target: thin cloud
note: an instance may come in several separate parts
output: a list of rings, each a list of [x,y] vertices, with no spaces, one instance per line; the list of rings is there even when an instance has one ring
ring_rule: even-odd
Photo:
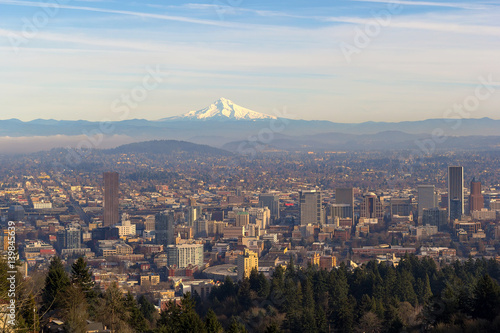
[[[395,0],[352,0],[350,1],[363,2],[383,3],[392,4],[396,4],[416,6],[439,7],[459,8],[462,9],[487,9],[489,6],[484,5],[457,3],[432,2],[426,1],[417,1]]]
[[[441,32],[447,32],[463,34],[483,35],[496,36],[500,36],[500,27],[495,26],[477,25],[468,25],[449,23],[439,23],[424,21],[405,21],[394,19],[387,28],[399,28],[421,30],[427,30]],[[375,23],[375,19],[356,17],[329,17],[327,20],[331,22],[358,24],[366,25]]]
[[[92,7],[79,6],[63,5],[59,4],[58,7],[64,9],[78,10],[85,11],[105,13],[127,15],[145,18],[150,18],[196,24],[213,26],[224,27],[241,27],[241,24],[220,21],[197,19],[179,16],[173,16],[169,15],[148,13],[131,11],[107,9]],[[44,8],[44,3],[26,1],[10,0],[0,0],[0,4],[20,6],[35,7]]]

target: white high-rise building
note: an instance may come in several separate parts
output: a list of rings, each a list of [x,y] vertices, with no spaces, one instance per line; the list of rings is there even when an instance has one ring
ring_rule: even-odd
[[[167,262],[169,266],[176,266],[179,268],[184,268],[190,265],[203,266],[203,244],[184,244],[180,245],[169,245],[166,250],[167,254]]]

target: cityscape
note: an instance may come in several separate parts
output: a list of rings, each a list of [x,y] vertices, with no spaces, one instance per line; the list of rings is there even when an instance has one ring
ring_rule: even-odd
[[[245,0],[142,1],[78,0],[17,1],[0,0],[0,104],[0,333],[417,333],[500,332],[500,143],[499,4],[493,1],[347,0],[281,1]]]
[[[51,269],[55,255],[67,266],[84,257],[94,288],[105,291],[113,287],[141,298],[158,311],[166,310],[171,302],[181,305],[185,293],[195,294],[200,303],[213,302],[213,290],[225,285],[229,279],[235,283],[242,283],[258,273],[257,278],[270,279],[281,269],[294,265],[295,269],[333,272],[341,267],[348,272],[354,272],[374,262],[385,267],[396,267],[410,256],[416,260],[432,259],[437,268],[473,260],[492,260],[497,263],[500,258],[500,214],[499,153],[494,151],[436,154],[425,158],[426,168],[411,167],[416,161],[400,159],[391,152],[309,152],[303,153],[267,152],[252,159],[215,150],[209,152],[189,144],[184,150],[156,153],[155,145],[168,147],[181,142],[143,142],[140,147],[124,145],[110,155],[92,151],[74,170],[51,171],[53,161],[63,154],[63,149],[4,159],[1,166],[2,184],[0,192],[3,230],[2,245],[7,252],[9,244],[8,221],[15,221],[20,270],[23,275],[40,282],[36,289],[42,292],[44,272]],[[272,323],[259,319],[246,329],[258,331]],[[286,321],[277,316],[275,324],[281,326]],[[58,326],[54,318],[48,327]]]

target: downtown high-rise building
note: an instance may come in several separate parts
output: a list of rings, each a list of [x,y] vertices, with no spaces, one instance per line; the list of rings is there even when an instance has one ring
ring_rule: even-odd
[[[391,217],[392,216],[396,215],[401,216],[408,216],[412,213],[413,209],[412,199],[409,197],[392,197],[390,200]]]
[[[203,244],[181,244],[179,245],[168,245],[165,250],[167,254],[167,262],[168,266],[175,266],[178,268],[185,268],[191,265],[195,266],[202,267],[204,258],[203,253]]]
[[[245,248],[243,254],[238,255],[237,260],[237,264],[238,280],[240,281],[245,278],[249,278],[251,272],[253,268],[258,269],[258,254]]]
[[[300,217],[301,225],[316,224],[320,225],[323,224],[324,218],[322,203],[322,195],[321,191],[317,190],[312,190],[308,191],[300,191]]]
[[[263,193],[265,194],[260,194],[259,199],[259,207],[268,207],[270,211],[271,218],[274,222],[280,218],[280,216],[279,195],[270,193]]]
[[[110,226],[114,225],[118,223],[120,218],[119,213],[119,176],[117,172],[103,172],[104,192],[104,220],[103,222],[104,226]]]
[[[437,207],[437,202],[435,189],[435,185],[418,185],[418,218],[420,222],[423,217],[423,209],[429,209]]]
[[[464,213],[464,188],[463,171],[463,167],[459,166],[449,166],[448,169],[448,216],[450,220],[450,223],[456,219],[460,219]]]
[[[383,206],[379,198],[375,193],[370,192],[365,194],[360,206],[360,217],[370,219],[378,219],[379,223],[383,221],[384,215],[384,211]]]
[[[155,238],[156,244],[163,245],[165,249],[168,245],[172,245],[175,243],[174,224],[175,219],[173,210],[172,212],[167,210],[162,212],[155,215]]]
[[[81,247],[81,229],[71,226],[59,231],[56,235],[57,242],[57,246],[59,250],[66,249],[77,249]]]
[[[481,183],[480,181],[476,181],[475,178],[471,181],[470,188],[469,205],[469,209],[471,213],[474,211],[479,211],[484,208],[484,198],[481,192]]]
[[[354,191],[352,187],[348,187],[350,188],[336,188],[335,191],[335,203],[338,205],[349,205],[350,207],[350,212],[348,217],[353,218],[354,214]]]

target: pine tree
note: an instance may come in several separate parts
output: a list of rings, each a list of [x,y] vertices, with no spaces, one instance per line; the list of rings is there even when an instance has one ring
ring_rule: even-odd
[[[180,305],[175,304],[172,302],[169,303],[166,310],[162,311],[158,324],[158,332],[178,333],[189,332],[198,332],[202,333],[206,332],[205,325],[204,323],[194,309],[194,304],[190,293],[187,293],[181,301]]]
[[[218,320],[216,315],[214,311],[211,309],[209,309],[206,316],[205,321],[205,325],[207,332],[208,333],[223,333],[224,331],[223,327],[222,326]]]
[[[240,285],[238,291],[238,301],[241,306],[246,310],[247,309],[251,306],[251,300],[252,302],[250,291],[250,284],[248,279],[244,278],[240,283]]]
[[[486,319],[491,320],[497,315],[500,308],[500,288],[498,284],[487,274],[486,274],[479,278],[473,290],[473,312],[477,317]]]
[[[230,326],[229,327],[227,330],[227,333],[248,333],[248,332],[243,324],[238,321],[235,317],[232,317]]]
[[[310,278],[308,278],[304,281],[303,294],[303,300],[302,304],[303,308],[302,317],[302,332],[317,332],[316,320],[315,315],[315,306],[312,285]]]
[[[274,321],[273,323],[272,323],[266,328],[265,333],[280,333],[282,332],[279,327]]]
[[[259,286],[257,292],[259,297],[267,298],[270,292],[270,285],[269,281],[264,274],[265,273],[260,272],[258,276],[258,284]]]
[[[134,331],[139,332],[143,332],[147,330],[147,325],[146,320],[137,303],[135,299],[129,291],[126,296],[124,301],[124,305],[126,312],[126,320],[129,325]]]
[[[48,273],[45,280],[45,285],[42,292],[43,308],[44,310],[55,309],[62,309],[63,306],[62,297],[70,284],[70,280],[67,273],[65,271],[61,259],[56,256],[52,258],[50,265]]]
[[[156,310],[153,304],[143,295],[141,295],[138,301],[140,308],[140,310],[145,318],[147,320],[152,324],[155,318]]]
[[[71,282],[74,284],[78,284],[82,291],[86,294],[92,290],[94,286],[94,283],[92,279],[92,275],[89,271],[87,264],[83,257],[79,257],[73,264],[71,270]]]

